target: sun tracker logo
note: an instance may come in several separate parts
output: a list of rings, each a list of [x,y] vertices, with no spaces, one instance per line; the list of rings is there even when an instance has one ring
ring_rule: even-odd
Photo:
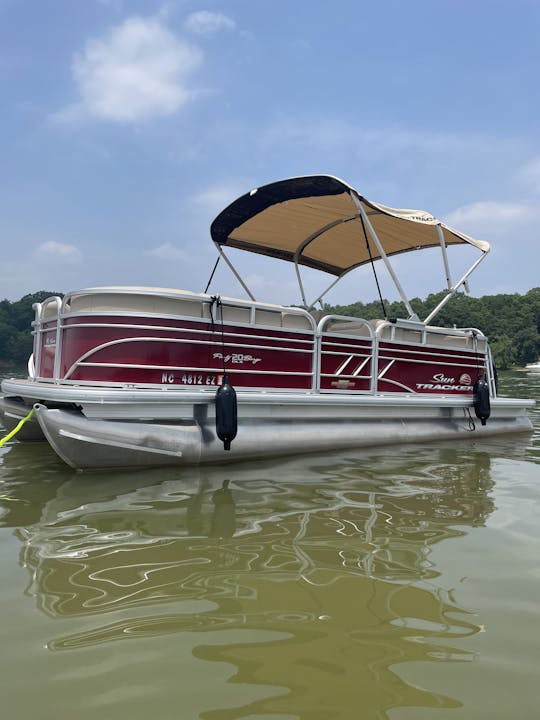
[[[432,381],[428,383],[416,383],[417,390],[440,391],[469,392],[472,391],[471,378],[469,374],[465,373],[461,374],[457,383],[454,377],[446,377],[444,373],[437,373],[432,376]]]

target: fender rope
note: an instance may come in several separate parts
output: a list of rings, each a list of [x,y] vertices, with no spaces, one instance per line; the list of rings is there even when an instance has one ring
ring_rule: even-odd
[[[34,414],[34,408],[32,408],[28,414],[22,419],[20,421],[12,431],[6,436],[0,440],[0,448],[8,441],[18,433],[18,432],[27,421],[31,419]]]

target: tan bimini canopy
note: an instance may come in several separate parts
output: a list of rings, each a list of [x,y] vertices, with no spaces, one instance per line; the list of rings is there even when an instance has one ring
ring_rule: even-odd
[[[489,243],[472,238],[449,227],[427,212],[392,208],[368,200],[343,181],[329,175],[317,175],[283,180],[260,187],[240,197],[219,214],[211,225],[211,237],[221,247],[232,247],[278,258],[340,276],[354,268],[382,257],[425,248],[463,244],[472,245],[483,253],[489,252]]]

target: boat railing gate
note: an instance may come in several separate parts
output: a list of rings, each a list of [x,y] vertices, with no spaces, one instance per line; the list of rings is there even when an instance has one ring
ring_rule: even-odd
[[[313,390],[320,393],[330,393],[335,391],[321,389],[321,374],[323,347],[323,341],[333,337],[370,340],[371,345],[371,351],[369,356],[371,360],[370,381],[370,391],[356,391],[365,394],[376,394],[377,375],[376,370],[378,363],[378,340],[374,331],[373,322],[358,317],[329,314],[322,317],[318,324],[316,334],[316,347],[314,367]]]

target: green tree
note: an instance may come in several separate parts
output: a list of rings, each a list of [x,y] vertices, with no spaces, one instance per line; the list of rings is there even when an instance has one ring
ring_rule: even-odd
[[[515,346],[512,340],[509,336],[502,334],[494,339],[490,344],[494,362],[498,369],[505,370],[511,367],[516,362],[517,352]]]
[[[31,324],[34,317],[33,304],[40,302],[53,295],[61,295],[55,292],[42,290],[25,296],[18,301],[12,302],[5,299],[0,302],[0,364],[25,364],[32,351],[33,339],[31,332]]]
[[[5,363],[11,360],[11,351],[13,339],[17,332],[13,326],[0,320],[0,363],[4,362]]]
[[[525,365],[527,363],[536,361],[540,354],[540,335],[534,328],[530,327],[520,331],[515,337],[514,340],[516,347],[516,362],[521,365]]]

